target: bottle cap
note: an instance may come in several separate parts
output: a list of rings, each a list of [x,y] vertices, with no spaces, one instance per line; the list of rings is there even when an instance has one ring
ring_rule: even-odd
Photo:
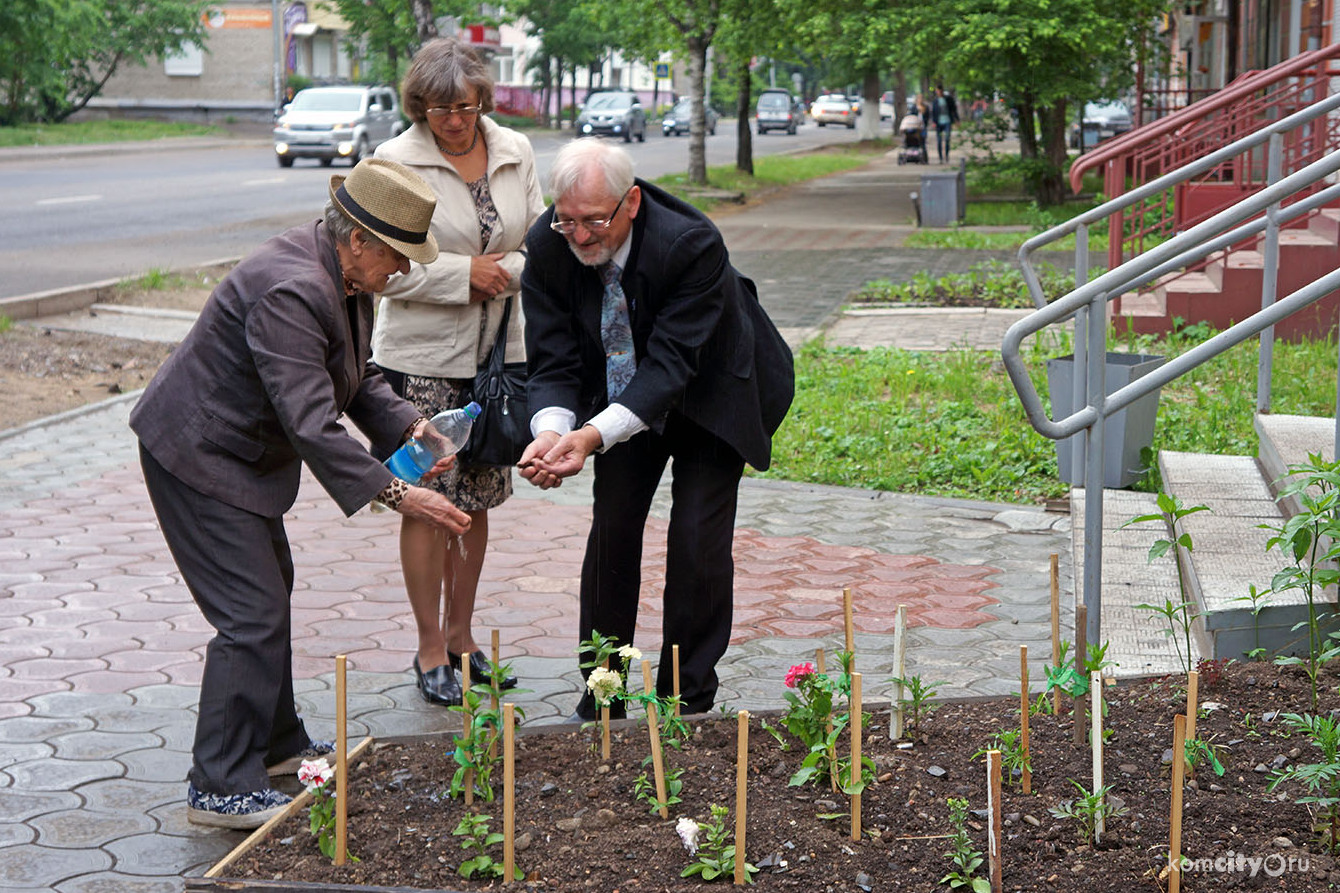
[[[476,402],[473,401],[463,408],[465,413],[471,420],[477,419],[482,412],[482,407]]]

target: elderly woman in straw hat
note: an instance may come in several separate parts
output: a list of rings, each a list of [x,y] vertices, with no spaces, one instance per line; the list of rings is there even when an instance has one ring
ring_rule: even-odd
[[[377,156],[408,165],[430,185],[439,199],[431,228],[442,250],[433,263],[413,265],[409,274],[392,283],[381,296],[373,338],[374,359],[393,388],[428,416],[470,402],[474,376],[499,338],[504,338],[506,362],[525,361],[519,292],[526,231],[545,209],[533,151],[525,136],[490,120],[494,91],[487,67],[467,45],[450,37],[427,42],[416,54],[402,85],[403,106],[414,125],[377,149]],[[488,539],[488,513],[512,495],[512,469],[475,463],[466,458],[431,485],[472,516],[471,531],[463,538],[442,537],[437,529],[406,516],[401,523],[400,552],[407,595],[416,620],[418,645],[412,668],[420,694],[429,704],[460,705],[463,689],[456,672],[470,672],[473,683],[492,681],[490,666],[472,635],[472,620]],[[516,685],[514,675],[496,680],[500,689]]]
[[[430,188],[406,167],[373,158],[332,179],[323,218],[276,235],[239,263],[213,292],[194,327],[153,379],[131,414],[146,484],[163,533],[184,581],[216,635],[207,646],[187,796],[190,822],[229,828],[254,829],[282,810],[290,798],[271,787],[271,776],[295,773],[302,759],[331,752],[331,743],[311,740],[293,702],[289,601],[295,574],[282,516],[294,504],[303,463],[347,515],[376,499],[406,516],[458,535],[468,530],[471,519],[436,491],[399,482],[380,461],[410,436],[433,436],[417,409],[393,393],[369,358],[374,294],[413,262],[430,263],[439,250],[429,227],[436,200]],[[371,441],[373,456],[338,421],[346,414]],[[452,464],[446,458],[431,471],[439,475]]]

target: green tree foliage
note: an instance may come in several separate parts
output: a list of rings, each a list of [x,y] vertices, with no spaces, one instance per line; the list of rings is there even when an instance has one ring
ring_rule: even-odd
[[[1057,204],[1064,196],[1063,170],[1066,159],[1066,131],[1072,108],[1093,99],[1114,97],[1132,84],[1138,57],[1153,47],[1158,16],[1171,7],[1170,0],[910,0],[901,28],[923,59],[937,60],[937,75],[958,88],[960,96],[998,94],[1019,113],[1020,156],[1035,163],[1034,196],[1043,205]]]
[[[419,46],[438,35],[434,20],[446,16],[453,16],[472,23],[493,21],[479,13],[480,4],[471,0],[319,0],[322,7],[337,12],[348,24],[350,37],[363,43],[367,51],[365,78],[376,83],[397,84]]]
[[[86,106],[124,64],[145,66],[151,59],[164,57],[187,46],[204,47],[204,15],[210,0],[4,0],[0,10],[0,126],[24,123],[62,121]]]

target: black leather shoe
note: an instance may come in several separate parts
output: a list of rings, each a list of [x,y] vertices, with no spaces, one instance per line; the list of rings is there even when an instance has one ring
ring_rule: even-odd
[[[469,655],[469,660],[472,684],[489,684],[491,677],[489,671],[489,662],[482,651],[476,650]],[[515,687],[518,683],[517,677],[510,675],[505,677],[497,687],[503,691]],[[448,665],[461,672],[461,656],[448,651]]]
[[[426,702],[448,706],[459,706],[462,702],[462,688],[450,666],[442,665],[425,672],[421,670],[417,654],[413,662],[413,668],[419,693]]]

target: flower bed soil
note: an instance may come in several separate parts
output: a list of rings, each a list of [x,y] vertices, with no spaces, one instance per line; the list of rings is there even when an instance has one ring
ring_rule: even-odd
[[[749,739],[748,860],[763,867],[752,886],[760,890],[844,891],[943,891],[950,831],[946,797],[968,798],[975,848],[986,852],[987,781],[984,760],[972,758],[999,732],[1019,727],[1017,698],[941,705],[909,750],[888,741],[886,712],[876,713],[863,752],[876,762],[878,781],[863,793],[863,835],[853,843],[847,799],[824,788],[787,786],[803,755],[787,751],[753,719]],[[683,752],[667,751],[668,766],[683,768],[683,799],[663,821],[633,796],[633,786],[649,748],[645,724],[627,724],[614,733],[611,761],[602,761],[589,730],[519,736],[516,743],[516,863],[527,874],[516,890],[678,891],[702,889],[701,881],[679,879],[690,860],[673,828],[678,817],[709,818],[711,803],[732,807],[726,828],[734,824],[736,719],[703,718]],[[1170,760],[1174,716],[1185,708],[1181,681],[1162,679],[1107,687],[1105,779],[1130,812],[1108,821],[1106,838],[1096,847],[1080,840],[1074,822],[1052,817],[1048,808],[1077,795],[1068,777],[1091,787],[1091,751],[1073,746],[1071,717],[1032,716],[1032,794],[1008,785],[1003,795],[1003,890],[1070,892],[1164,890],[1170,814]],[[1300,673],[1263,664],[1230,665],[1218,681],[1202,673],[1200,700],[1224,704],[1198,720],[1199,735],[1222,747],[1223,777],[1202,765],[1186,787],[1181,851],[1197,863],[1183,875],[1182,889],[1322,891],[1340,883],[1340,867],[1317,840],[1300,786],[1290,782],[1269,794],[1270,767],[1318,761],[1320,752],[1301,735],[1290,735],[1276,713],[1307,711],[1307,685]],[[442,741],[380,744],[357,759],[350,777],[350,851],[362,860],[337,868],[319,854],[302,812],[286,820],[227,868],[230,877],[381,887],[470,890],[501,886],[456,876],[465,854],[452,832],[466,807],[444,796],[453,768]],[[1321,710],[1337,706],[1336,679],[1327,672]],[[502,802],[477,804],[502,831]]]

